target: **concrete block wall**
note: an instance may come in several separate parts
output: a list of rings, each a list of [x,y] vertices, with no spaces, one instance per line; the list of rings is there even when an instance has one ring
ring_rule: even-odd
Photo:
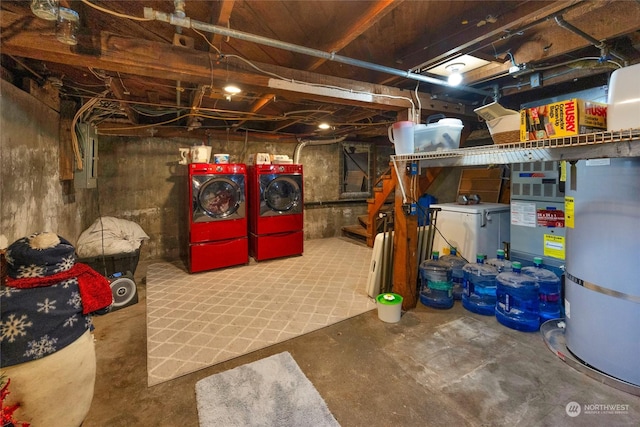
[[[77,189],[71,181],[60,181],[58,170],[58,113],[30,95],[2,80],[0,120],[1,129],[0,174],[2,181],[0,196],[0,247],[5,247],[16,239],[37,231],[55,231],[75,244],[80,234],[100,216],[112,216],[137,222],[151,238],[142,246],[141,259],[177,259],[186,249],[188,193],[187,166],[178,164],[180,149],[204,143],[212,147],[212,153],[229,153],[231,162],[247,163],[250,153],[267,152],[293,157],[297,143],[255,138],[249,134],[245,140],[229,140],[177,138],[98,136],[99,153],[97,189]],[[339,144],[324,145],[308,145],[301,151],[300,161],[304,166],[305,203],[310,205],[305,211],[305,239],[340,236],[342,226],[356,224],[358,216],[368,213],[366,201],[332,203],[340,200],[339,157],[342,151]],[[390,144],[373,147],[372,153],[376,158],[376,178],[387,169],[394,146]],[[451,184],[451,179],[444,179],[444,183]]]
[[[99,151],[100,155],[98,179],[99,209],[103,216],[113,216],[137,222],[151,238],[142,247],[141,258],[174,259],[183,255],[187,244],[187,224],[188,191],[187,166],[178,164],[179,149],[202,144],[202,140],[173,138],[169,139],[152,137],[146,138],[99,136]],[[301,151],[300,161],[304,166],[304,185],[305,203],[339,201],[339,161],[340,149],[338,144],[317,146],[307,146]],[[305,239],[311,239],[340,236],[342,226],[357,223],[357,216],[367,213],[367,202],[360,201],[341,205],[315,205],[305,210]],[[247,162],[250,153],[263,152],[288,155],[293,158],[296,143],[253,140],[243,143],[212,140],[203,141],[212,147],[212,153],[229,153],[231,163]]]
[[[75,243],[79,235],[96,215],[95,190],[76,189],[71,181],[61,181],[59,171],[59,154],[58,143],[59,113],[47,106],[36,98],[5,81],[0,79],[0,248],[6,247],[18,239],[36,232],[52,231]]]

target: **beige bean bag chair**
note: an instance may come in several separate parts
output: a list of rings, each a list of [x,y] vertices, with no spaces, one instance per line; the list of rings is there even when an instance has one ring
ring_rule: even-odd
[[[112,304],[112,295],[108,280],[84,264],[75,263],[75,249],[69,242],[53,233],[37,233],[12,243],[6,251],[7,269],[6,283],[0,288],[0,372],[10,380],[9,393],[3,405],[20,404],[14,415],[14,420],[31,423],[31,427],[76,427],[81,425],[89,410],[93,396],[96,368],[96,360],[90,314],[104,309]]]

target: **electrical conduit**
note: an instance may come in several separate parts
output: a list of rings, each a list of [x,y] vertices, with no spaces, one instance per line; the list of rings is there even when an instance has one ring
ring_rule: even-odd
[[[449,87],[448,82],[439,79],[389,67],[371,63],[335,54],[335,52],[328,53],[323,51],[268,38],[199,21],[186,17],[181,17],[174,14],[169,14],[145,7],[144,12],[144,18],[170,23],[171,25],[194,29],[247,41],[320,58],[355,66],[426,83]],[[494,98],[494,94],[467,86],[457,86],[457,89]]]
[[[312,140],[302,139],[298,139],[298,143],[295,148],[294,153],[293,164],[300,164],[300,156],[303,148],[309,145],[312,146],[323,145],[327,145],[341,142],[347,138],[345,137],[339,137],[341,138],[324,139]]]

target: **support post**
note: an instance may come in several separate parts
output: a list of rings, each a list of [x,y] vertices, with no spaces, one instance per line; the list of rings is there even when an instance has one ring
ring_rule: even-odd
[[[403,196],[399,186],[396,186],[394,209],[394,242],[393,291],[403,297],[402,309],[407,310],[415,308],[417,304],[417,276],[418,272],[417,259],[417,242],[418,238],[417,225],[417,215],[409,215],[405,210]],[[403,161],[402,167],[398,168],[398,180],[403,180],[404,188],[410,188],[410,178],[406,172],[406,165]]]

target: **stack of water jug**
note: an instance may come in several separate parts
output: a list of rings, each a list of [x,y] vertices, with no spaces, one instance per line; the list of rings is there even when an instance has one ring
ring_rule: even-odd
[[[453,307],[455,299],[461,300],[463,307],[472,312],[483,315],[495,316],[498,322],[510,328],[527,332],[537,331],[542,323],[548,320],[562,317],[561,284],[559,277],[551,271],[543,268],[541,258],[535,257],[533,266],[523,268],[519,262],[506,260],[504,250],[498,250],[495,258],[486,260],[485,254],[478,254],[474,264],[457,255],[455,248],[451,248],[450,253],[440,257],[437,251],[432,252],[432,258],[421,263],[419,269],[420,290],[419,294],[421,303],[430,307],[445,309]]]

